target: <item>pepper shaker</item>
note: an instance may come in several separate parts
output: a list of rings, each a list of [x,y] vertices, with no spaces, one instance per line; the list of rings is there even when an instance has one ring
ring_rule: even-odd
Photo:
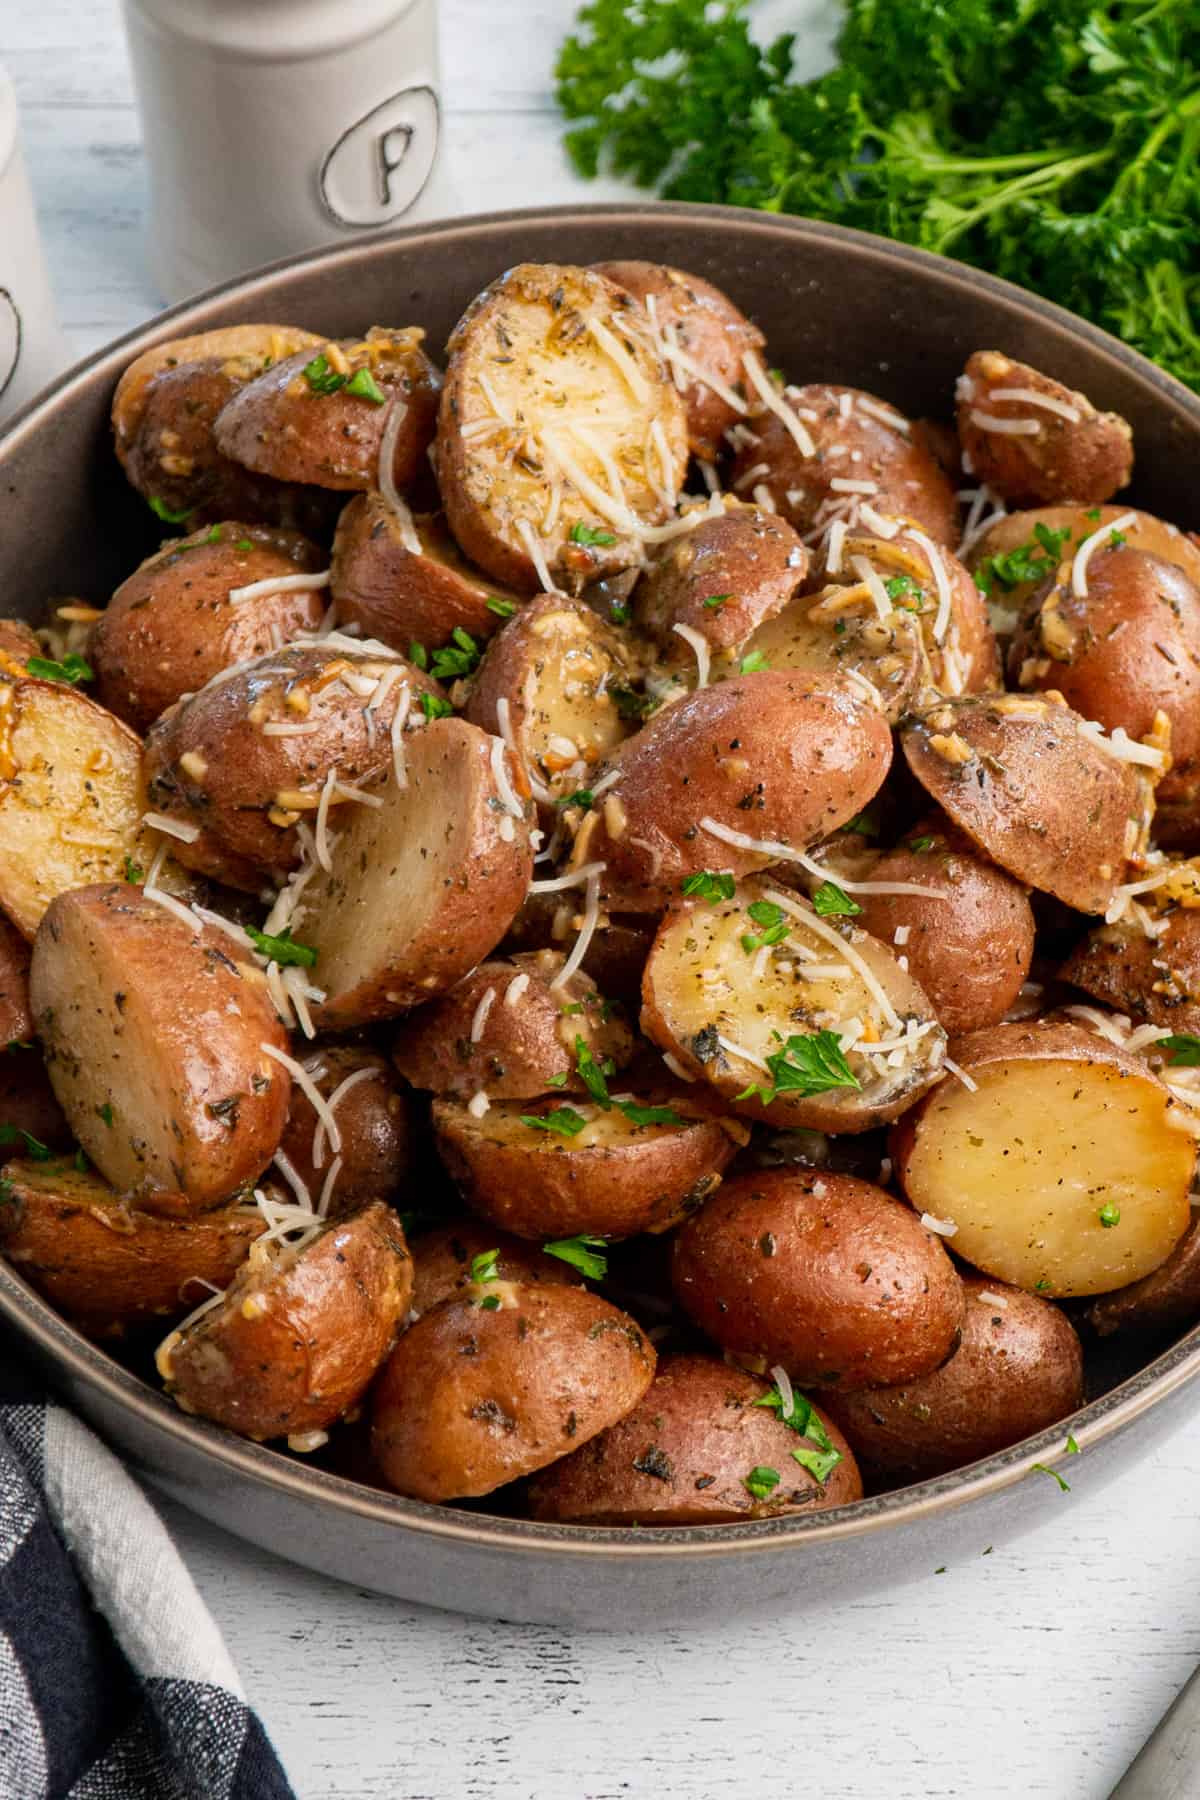
[[[163,295],[171,301],[273,259],[400,222],[455,210],[437,159],[440,121],[435,0],[124,0],[125,21],[141,111],[149,189],[147,252],[151,275]]]
[[[18,408],[71,361],[68,346],[60,331],[46,267],[42,256],[35,212],[18,133],[16,99],[10,79],[0,66],[0,419]]]

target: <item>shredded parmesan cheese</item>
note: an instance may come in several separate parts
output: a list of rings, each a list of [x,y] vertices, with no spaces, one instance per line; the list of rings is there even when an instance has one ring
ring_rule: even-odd
[[[227,597],[230,603],[235,605],[264,596],[293,591],[316,591],[328,586],[331,572],[327,569],[318,573],[268,577],[259,581],[229,590]]]
[[[920,1217],[920,1223],[928,1231],[941,1237],[948,1238],[953,1237],[957,1232],[958,1228],[956,1222],[945,1219],[940,1219],[927,1212],[923,1212]]]
[[[289,1054],[264,1041],[259,1047],[262,1053],[278,1063],[287,1070],[310,1103],[319,1120],[324,1124],[332,1149],[336,1153],[342,1149],[341,1135],[335,1118],[327,1102],[302,1064]]]
[[[1088,596],[1087,573],[1089,563],[1093,552],[1114,534],[1124,531],[1136,524],[1137,516],[1134,511],[1127,511],[1111,522],[1100,527],[1083,540],[1076,551],[1072,565],[1071,583],[1074,596],[1083,599]]]
[[[142,823],[148,827],[186,843],[193,843],[201,834],[201,827],[173,819],[160,813],[148,811],[142,815]]]
[[[697,687],[701,689],[708,685],[710,669],[710,648],[703,634],[694,628],[681,623],[675,623],[673,629],[690,647],[694,653],[697,665]]]
[[[582,963],[599,922],[599,888],[600,874],[605,864],[585,866],[590,869],[586,882],[586,902],[583,920],[574,945],[567,959],[550,984],[551,991],[556,991],[568,982]]]
[[[990,401],[1025,403],[1054,413],[1073,423],[1081,422],[1083,415],[1075,406],[1030,387],[1001,387],[991,389],[988,396]]]
[[[496,999],[496,990],[494,986],[489,986],[480,998],[474,1011],[469,1032],[469,1041],[473,1044],[478,1044],[482,1037],[488,1017]]]
[[[815,457],[816,447],[810,435],[794,411],[779,393],[753,352],[747,351],[743,356],[743,367],[750,382],[766,408],[779,418],[805,459]]]
[[[1026,418],[1011,419],[988,413],[976,408],[970,412],[970,422],[978,428],[998,435],[1029,436],[1040,434],[1042,427],[1039,421]]]

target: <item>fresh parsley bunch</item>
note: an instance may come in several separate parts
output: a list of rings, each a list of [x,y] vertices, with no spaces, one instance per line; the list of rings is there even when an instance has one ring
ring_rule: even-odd
[[[731,203],[839,222],[955,256],[1040,292],[1114,332],[1193,387],[1200,387],[1200,12],[1195,0],[849,0],[835,70],[811,82],[794,80],[792,35],[760,48],[749,35],[749,0],[588,0],[557,64],[558,100],[568,120],[567,148],[581,173],[594,176],[602,164],[674,199]]]

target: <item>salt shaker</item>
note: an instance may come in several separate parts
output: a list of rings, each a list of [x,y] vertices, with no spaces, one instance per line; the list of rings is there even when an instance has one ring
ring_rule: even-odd
[[[70,361],[69,349],[57,323],[56,311],[42,254],[30,188],[18,134],[16,100],[10,79],[0,66],[0,421],[30,398]]]
[[[437,159],[439,129],[436,0],[124,0],[125,19],[142,116],[149,194],[147,253],[152,276],[164,297],[173,300],[275,258],[400,222],[455,210]]]

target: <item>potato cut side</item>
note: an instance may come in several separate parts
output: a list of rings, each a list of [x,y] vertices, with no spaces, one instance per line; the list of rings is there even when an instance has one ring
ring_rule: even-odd
[[[685,904],[669,914],[661,925],[644,974],[642,1028],[652,1041],[710,1084],[742,1114],[780,1124],[836,1132],[863,1131],[897,1116],[942,1075],[946,1038],[924,994],[889,949],[847,921],[818,918],[806,900],[761,878],[741,881],[731,902]],[[791,1073],[785,1068],[777,1085],[769,1062],[795,1037],[811,1044],[821,1033],[820,1047],[842,1048],[849,1077],[815,1091],[786,1087]],[[746,1088],[774,1090],[765,1108],[758,1092],[738,1100]],[[764,935],[782,932],[781,940],[764,944]],[[805,1049],[788,1060],[807,1062]]]
[[[920,626],[911,614],[892,610],[887,619],[880,617],[864,584],[856,587],[831,587],[818,594],[801,595],[757,628],[742,649],[742,656],[762,656],[771,670],[806,670],[848,674],[869,681],[879,694],[888,722],[895,724],[916,700],[926,673]]]
[[[332,872],[319,874],[303,892],[303,938],[317,950],[316,979],[327,997],[312,1010],[323,1027],[341,1029],[397,1014],[453,986],[500,941],[525,897],[534,864],[529,829],[532,816],[523,775],[502,742],[458,718],[437,719],[408,739],[400,785],[394,768],[380,793],[382,807],[359,806],[335,848]]]
[[[954,1251],[986,1273],[1025,1289],[1058,1297],[1106,1293],[1139,1280],[1164,1262],[1190,1223],[1189,1189],[1195,1161],[1195,1141],[1169,1120],[1170,1100],[1164,1088],[1137,1064],[1091,1039],[1090,1046],[1059,1058],[1001,1057],[982,1066],[966,1062],[973,1090],[949,1080],[929,1098],[912,1128],[911,1144],[901,1159],[904,1188],[913,1206],[956,1228],[951,1241]],[[1023,1032],[1014,1025],[997,1031]]]
[[[438,478],[451,528],[466,555],[497,578],[526,591],[537,589],[543,568],[555,585],[574,587],[590,576],[639,562],[649,533],[670,517],[687,465],[687,432],[683,405],[663,364],[644,340],[624,328],[627,299],[611,282],[583,268],[522,263],[478,296],[455,330],[440,413],[436,450]]]
[[[145,805],[139,740],[123,723],[75,689],[33,679],[0,681],[0,905],[24,935],[32,940],[45,909],[56,895],[97,882],[122,878],[128,866],[149,867],[155,847],[141,823]]]

